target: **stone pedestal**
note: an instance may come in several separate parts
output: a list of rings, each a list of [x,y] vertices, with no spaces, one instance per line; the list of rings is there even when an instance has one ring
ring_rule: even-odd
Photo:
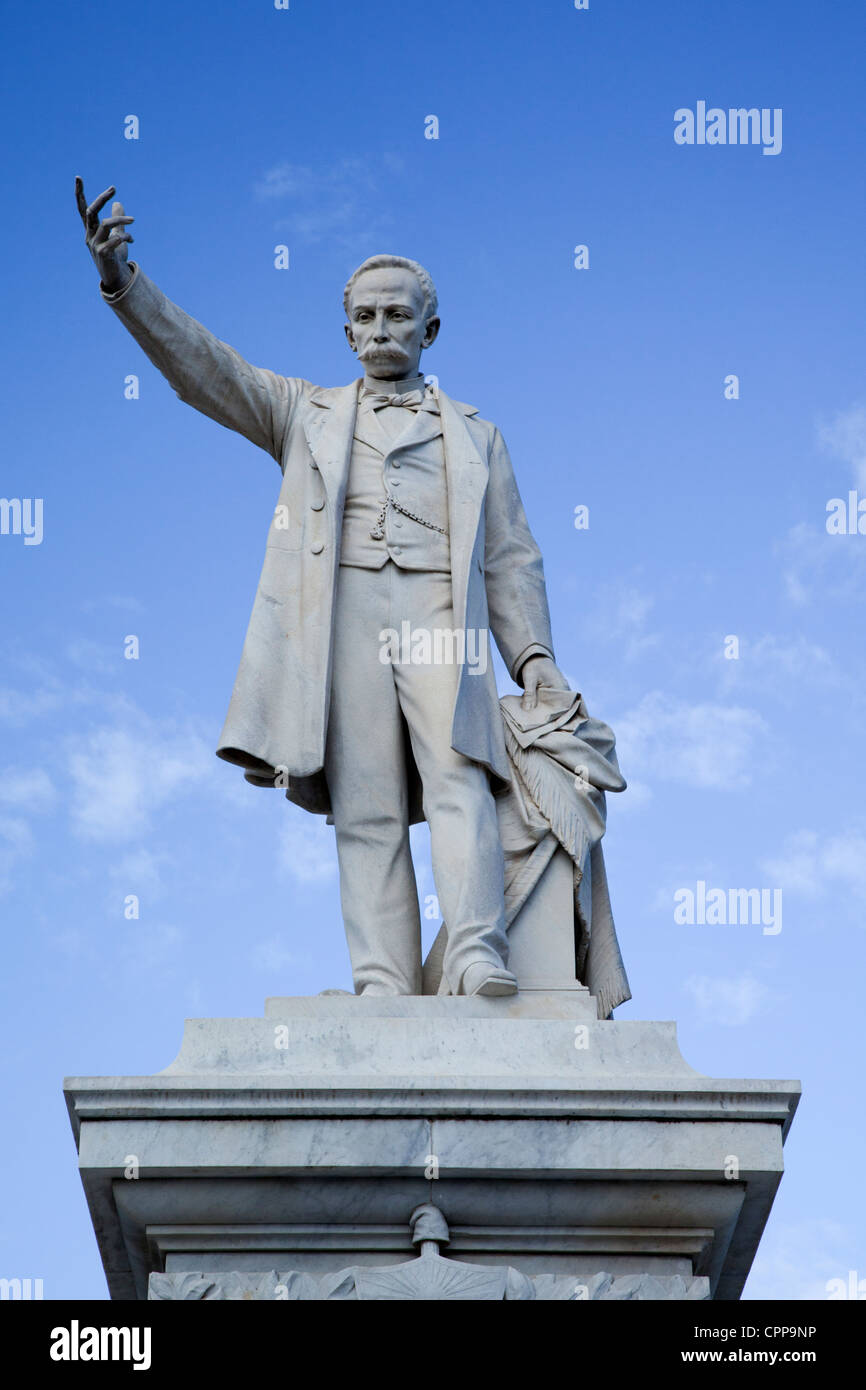
[[[66,1091],[83,1180],[112,1298],[739,1298],[782,1174],[782,1144],[800,1093],[795,1081],[713,1080],[694,1071],[680,1056],[673,1023],[599,1021],[594,999],[579,989],[526,991],[511,999],[318,997],[270,999],[263,1019],[189,1020],[178,1059],[154,1077],[70,1078]],[[416,1235],[417,1212],[437,1211],[434,1237]]]

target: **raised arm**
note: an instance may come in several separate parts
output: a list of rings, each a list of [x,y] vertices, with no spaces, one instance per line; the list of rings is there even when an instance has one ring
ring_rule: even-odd
[[[111,216],[100,221],[99,213],[115,192],[114,186],[107,189],[88,206],[81,178],[75,178],[76,201],[84,226],[87,247],[99,272],[102,295],[160,372],[164,375],[181,399],[228,428],[238,431],[280,461],[287,422],[305,384],[299,379],[284,377],[254,366],[166,297],[138,266],[127,261],[127,246],[133,239],[127,229],[134,219],[126,215],[121,203],[113,202]]]

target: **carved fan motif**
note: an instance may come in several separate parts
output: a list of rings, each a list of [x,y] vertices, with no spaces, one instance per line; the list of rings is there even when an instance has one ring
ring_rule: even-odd
[[[496,1301],[505,1299],[507,1272],[504,1268],[484,1268],[464,1265],[434,1255],[391,1268],[357,1270],[355,1276],[359,1299],[365,1300],[455,1300]]]

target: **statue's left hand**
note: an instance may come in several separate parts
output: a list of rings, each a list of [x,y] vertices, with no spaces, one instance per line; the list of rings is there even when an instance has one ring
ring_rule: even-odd
[[[521,669],[519,677],[525,687],[521,702],[523,710],[533,710],[537,704],[537,691],[539,687],[568,690],[570,684],[552,659],[539,655],[529,658]]]

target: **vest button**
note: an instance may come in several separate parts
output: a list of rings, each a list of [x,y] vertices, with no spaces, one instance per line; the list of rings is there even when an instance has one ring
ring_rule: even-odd
[[[394,459],[391,462],[391,466],[396,469],[399,469],[401,466],[400,460]]]
[[[320,554],[323,551],[324,547],[323,543],[319,542],[315,542],[311,547],[311,552],[316,555]]]
[[[395,519],[393,524],[397,527],[402,527],[403,524],[401,520],[397,519]]]
[[[402,554],[402,547],[398,545],[393,545],[392,550],[393,554],[398,555]]]
[[[316,512],[321,511],[325,506],[324,500],[319,499],[311,503],[311,509]]]

